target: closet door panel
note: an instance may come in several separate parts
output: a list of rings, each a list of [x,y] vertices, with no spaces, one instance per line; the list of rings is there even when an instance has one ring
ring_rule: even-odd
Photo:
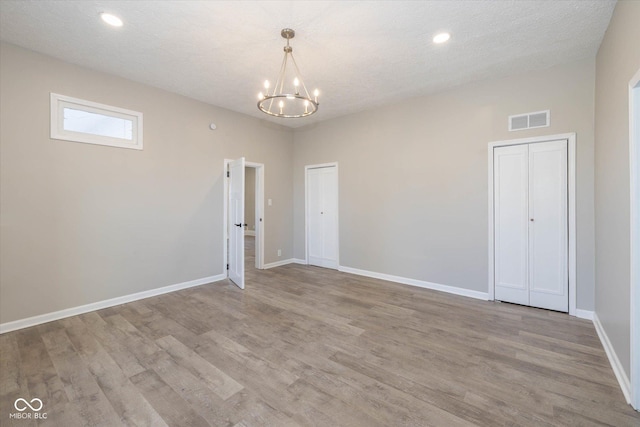
[[[307,231],[308,259],[309,265],[338,269],[338,176],[336,167],[319,167],[307,169],[307,215],[308,227]]]
[[[308,261],[310,265],[314,265],[321,266],[323,257],[323,243],[322,205],[322,182],[321,169],[309,169],[307,173],[308,203]]]
[[[528,275],[528,147],[524,145],[510,146],[494,148],[494,221],[495,299],[503,301],[529,305]]]
[[[324,266],[330,268],[337,268],[338,243],[337,239],[338,235],[337,229],[338,225],[338,197],[337,193],[338,185],[336,169],[334,166],[329,168],[324,168],[322,174],[322,180],[323,208],[322,212],[323,232],[323,250]]]
[[[568,311],[568,245],[567,180],[567,142],[563,140],[529,145],[529,275],[530,305],[560,311]]]

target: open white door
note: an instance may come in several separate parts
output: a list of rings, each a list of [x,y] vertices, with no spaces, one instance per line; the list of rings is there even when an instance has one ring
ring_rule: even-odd
[[[235,160],[229,164],[229,264],[229,279],[235,283],[239,288],[244,289],[244,229],[243,225],[244,221],[245,173],[245,158]]]

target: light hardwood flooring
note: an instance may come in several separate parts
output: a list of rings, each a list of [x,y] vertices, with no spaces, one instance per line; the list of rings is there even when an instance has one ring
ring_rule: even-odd
[[[259,425],[282,426],[486,426],[515,425],[530,426],[591,425],[640,426],[640,417],[625,402],[591,322],[548,311],[476,300],[312,267],[290,265],[257,272],[247,260],[247,289],[243,291],[224,281],[159,296],[2,335],[0,339],[0,425],[33,426],[36,421],[8,419],[17,398],[41,398],[48,418],[38,425],[63,426],[250,426]]]

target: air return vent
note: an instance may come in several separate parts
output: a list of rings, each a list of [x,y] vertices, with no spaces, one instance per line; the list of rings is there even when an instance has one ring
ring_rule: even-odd
[[[545,111],[541,111],[523,114],[509,116],[509,131],[514,131],[521,130],[544,127],[548,127],[550,124],[550,109]]]

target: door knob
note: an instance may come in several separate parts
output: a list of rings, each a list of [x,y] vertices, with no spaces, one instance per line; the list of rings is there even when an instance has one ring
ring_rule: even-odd
[[[534,219],[532,218],[529,220],[532,222],[534,222]]]
[[[240,224],[233,224],[238,227],[242,227],[242,226],[241,222]]]

